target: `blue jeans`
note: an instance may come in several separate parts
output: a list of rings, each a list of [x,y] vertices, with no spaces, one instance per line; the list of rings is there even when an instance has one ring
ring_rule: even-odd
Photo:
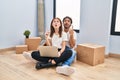
[[[62,64],[63,65],[61,66],[66,65],[70,66],[74,60],[76,55],[76,51],[74,49],[70,49],[72,50],[72,56],[66,61]]]

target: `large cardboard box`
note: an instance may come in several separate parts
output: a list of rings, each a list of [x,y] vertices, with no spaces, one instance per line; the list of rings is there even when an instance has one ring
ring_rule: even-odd
[[[16,53],[19,54],[25,52],[23,51],[28,51],[28,46],[26,45],[17,45],[16,48]]]
[[[77,59],[82,62],[86,63],[93,66],[99,64],[103,63],[104,62],[105,50],[105,46],[101,45],[99,45],[88,43],[83,43],[85,44],[81,44],[77,45]]]
[[[29,51],[33,50],[37,50],[37,48],[40,44],[41,38],[39,37],[29,37],[31,38],[26,38],[25,40],[25,44],[28,45],[28,49]]]

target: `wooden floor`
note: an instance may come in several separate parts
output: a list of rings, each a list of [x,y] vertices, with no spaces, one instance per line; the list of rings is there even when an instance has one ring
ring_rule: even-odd
[[[77,62],[72,64],[72,65],[76,70],[76,71],[73,75],[69,76],[67,76],[56,73],[55,68],[56,67],[51,68],[41,69],[42,70],[37,70],[34,68],[35,64],[31,62],[26,60],[21,54],[15,54],[15,52],[14,51],[10,51],[8,52],[4,52],[0,53],[0,80],[120,80],[120,59],[112,58],[107,58],[105,59],[105,63],[95,66],[90,66],[81,62],[77,61]]]

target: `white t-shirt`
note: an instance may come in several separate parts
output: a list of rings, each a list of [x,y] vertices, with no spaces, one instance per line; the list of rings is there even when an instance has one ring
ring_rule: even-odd
[[[49,39],[51,39],[52,45],[53,46],[55,46],[59,48],[62,48],[62,41],[68,41],[67,34],[64,32],[62,32],[62,36],[60,38],[59,35],[53,34],[53,35],[52,39],[50,36]]]
[[[67,40],[67,46],[70,47],[68,40],[69,42],[70,38],[70,35],[68,30],[67,35],[68,42]],[[77,37],[76,32],[74,31],[73,37],[76,41]],[[76,45],[75,46],[76,48]]]

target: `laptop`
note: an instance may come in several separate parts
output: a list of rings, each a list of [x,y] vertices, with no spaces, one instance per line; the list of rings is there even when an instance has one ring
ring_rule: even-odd
[[[46,57],[58,57],[59,56],[58,53],[58,48],[54,46],[39,46],[39,51],[41,56]]]

